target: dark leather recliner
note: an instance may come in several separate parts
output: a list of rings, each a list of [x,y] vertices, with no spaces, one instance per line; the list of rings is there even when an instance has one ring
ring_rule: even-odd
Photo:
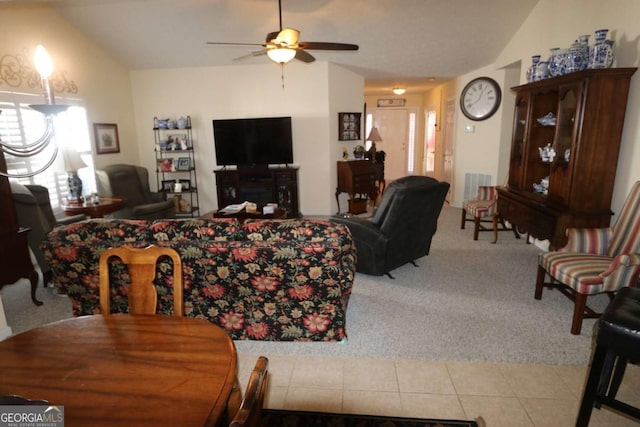
[[[56,218],[51,207],[49,191],[46,187],[39,185],[24,185],[15,181],[11,180],[10,183],[19,226],[30,229],[27,235],[29,245],[34,255],[43,275],[43,281],[45,285],[50,281],[51,271],[50,266],[45,260],[41,250],[40,245],[44,240],[49,232],[56,226],[69,224],[88,218],[83,214],[60,218]]]
[[[392,277],[390,272],[394,269],[429,254],[432,238],[437,228],[437,221],[450,186],[448,183],[424,176],[407,176],[394,181],[386,188],[381,201],[370,220],[348,214],[334,215],[332,219],[347,225],[351,232],[357,249],[357,262],[356,271],[361,273],[380,276],[386,274]]]
[[[175,218],[174,201],[166,199],[166,194],[151,192],[149,184],[149,176],[146,168],[139,166],[123,164],[113,164],[96,171],[96,182],[99,196],[112,196],[124,198],[124,208],[106,216],[110,218],[127,219],[142,219],[149,220]]]

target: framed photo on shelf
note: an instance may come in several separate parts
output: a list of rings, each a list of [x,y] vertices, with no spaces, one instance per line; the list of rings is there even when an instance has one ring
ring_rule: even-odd
[[[117,128],[117,124],[94,123],[94,133],[96,148],[96,154],[102,154],[119,153],[120,151],[118,132]]]
[[[185,191],[190,191],[191,189],[191,180],[189,179],[179,179],[179,181],[182,185],[182,190]]]
[[[360,134],[361,124],[361,113],[338,113],[339,123],[339,141],[360,140],[361,138]]]
[[[166,172],[175,171],[175,168],[174,163],[172,158],[165,158],[158,160],[157,166],[157,170],[160,172]]]
[[[181,157],[177,159],[177,165],[176,169],[180,171],[186,171],[190,170],[191,166],[191,162],[189,157]]]
[[[174,188],[175,180],[162,180],[161,185],[162,183],[161,191],[168,192],[172,192]]]

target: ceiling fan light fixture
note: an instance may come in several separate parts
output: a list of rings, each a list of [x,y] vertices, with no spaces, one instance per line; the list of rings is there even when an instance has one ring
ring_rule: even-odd
[[[273,62],[281,64],[286,64],[294,58],[296,54],[296,50],[289,48],[272,48],[267,50],[267,55]]]
[[[401,95],[405,93],[406,91],[406,89],[402,88],[393,88],[392,90],[394,94],[399,95]]]

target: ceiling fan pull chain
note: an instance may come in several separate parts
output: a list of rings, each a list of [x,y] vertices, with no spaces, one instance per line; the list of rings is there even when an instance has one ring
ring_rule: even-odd
[[[282,85],[283,91],[285,87],[284,80],[284,63],[280,63],[281,67],[281,79]]]

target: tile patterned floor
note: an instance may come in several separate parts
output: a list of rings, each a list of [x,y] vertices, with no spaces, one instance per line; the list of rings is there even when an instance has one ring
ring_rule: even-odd
[[[588,367],[582,366],[504,364],[407,360],[368,359],[292,356],[265,354],[269,359],[270,384],[265,405],[269,408],[280,409],[372,414],[428,418],[473,419],[482,417],[487,427],[555,427],[574,426]],[[622,400],[635,406],[640,406],[640,367],[629,366],[618,396]],[[640,423],[605,409],[594,409],[590,427],[636,426]],[[259,354],[239,353],[239,380],[244,386]]]

